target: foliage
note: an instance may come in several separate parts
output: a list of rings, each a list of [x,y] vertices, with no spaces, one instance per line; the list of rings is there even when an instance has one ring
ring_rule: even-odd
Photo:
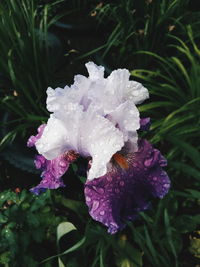
[[[135,51],[145,50],[157,52],[162,56],[167,54],[166,46],[170,43],[168,35],[169,33],[174,32],[180,36],[184,36],[184,30],[182,24],[197,24],[200,13],[198,12],[191,14],[190,4],[188,0],[175,0],[169,1],[165,0],[157,1],[146,0],[138,1],[130,1],[119,0],[115,1],[109,1],[105,4],[99,5],[95,9],[97,13],[96,18],[100,25],[105,23],[105,28],[109,33],[104,44],[100,49],[102,50],[102,58],[105,58],[109,65],[114,63],[115,66],[132,68],[144,66],[149,66],[150,60],[144,55],[135,55]]]
[[[41,257],[48,254],[48,250],[42,246],[42,242],[45,242],[47,238],[51,242],[55,242],[55,228],[61,220],[61,217],[56,216],[52,208],[52,203],[49,192],[45,193],[38,197],[33,196],[25,190],[21,192],[16,188],[16,192],[8,190],[6,190],[0,194],[0,211],[1,209],[0,220],[1,233],[0,236],[1,243],[0,250],[0,263],[9,266],[36,266]],[[37,249],[37,255],[33,255],[31,251]]]
[[[1,77],[1,108],[12,114],[12,119],[9,123],[13,125],[12,130],[10,133],[9,139],[18,132],[22,133],[25,129],[30,128],[32,124],[43,120],[47,113],[44,108],[44,101],[46,88],[57,80],[57,73],[60,62],[60,58],[62,49],[59,39],[53,34],[49,32],[49,28],[56,20],[59,16],[58,15],[52,16],[50,15],[57,4],[62,1],[57,1],[51,4],[40,5],[38,1],[30,0],[16,1],[11,0],[7,1],[1,1],[0,6],[0,34],[3,41],[0,44],[0,55],[1,59],[0,63]]]
[[[164,58],[154,53],[148,52],[144,52],[155,59],[159,67],[154,70],[139,70],[135,69],[132,73],[133,76],[142,79],[146,84],[155,100],[150,104],[142,105],[141,110],[151,116],[155,121],[152,125],[152,137],[151,141],[155,143],[162,143],[164,148],[169,144],[169,149],[164,149],[168,154],[167,158],[172,169],[180,174],[184,175],[185,172],[188,177],[188,183],[190,183],[189,178],[199,180],[200,174],[199,167],[200,153],[198,152],[199,144],[195,138],[198,134],[200,121],[199,120],[200,93],[199,86],[200,64],[199,66],[200,52],[194,40],[191,27],[186,27],[190,42],[188,45],[179,38],[175,36],[171,36],[171,38],[176,40],[177,44],[170,45],[175,48],[177,52],[177,56],[173,56],[168,58]],[[157,112],[161,109],[162,107],[162,112]]]

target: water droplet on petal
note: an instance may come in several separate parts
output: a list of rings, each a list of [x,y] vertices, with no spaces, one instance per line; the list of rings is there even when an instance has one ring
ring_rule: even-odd
[[[86,199],[86,201],[90,202],[91,200],[91,198],[87,196]]]
[[[101,194],[104,194],[105,190],[103,188],[99,188],[97,191]]]
[[[102,217],[105,213],[105,211],[103,209],[101,212],[100,210],[100,215],[102,215]]]
[[[112,177],[108,175],[107,177],[107,181],[110,182],[112,181]]]
[[[150,159],[146,159],[144,162],[144,164],[147,168],[148,167],[152,164],[152,160],[153,160],[151,157]]]
[[[169,188],[170,185],[168,184],[164,184],[163,187],[168,188]]]
[[[99,205],[99,201],[95,200],[93,202],[92,209],[94,212],[97,208],[98,210]]]
[[[62,159],[59,163],[59,166],[64,167],[66,166],[66,162],[63,160]]]
[[[120,181],[120,186],[124,186],[125,182],[124,184],[124,181]]]

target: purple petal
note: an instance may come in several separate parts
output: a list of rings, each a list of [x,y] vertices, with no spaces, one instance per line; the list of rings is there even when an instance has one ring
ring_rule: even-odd
[[[140,140],[138,145],[140,149],[135,153],[128,154],[124,156],[129,166],[128,169],[120,167],[117,162],[113,162],[110,171],[105,175],[97,179],[91,181],[87,181],[85,185],[85,192],[86,202],[89,208],[90,215],[96,220],[102,223],[108,227],[108,232],[112,234],[116,233],[120,229],[124,228],[126,220],[134,220],[139,211],[143,211],[149,207],[149,198],[153,196],[161,198],[168,192],[170,185],[169,179],[166,173],[161,168],[166,165],[166,161],[159,151],[153,148],[152,145],[145,140]]]
[[[144,131],[148,131],[151,125],[150,118],[148,117],[146,118],[141,118],[140,121],[140,130]]]
[[[35,146],[36,141],[40,139],[43,133],[44,129],[46,126],[46,124],[43,124],[39,126],[37,132],[38,130],[38,134],[35,136],[31,136],[28,140],[27,145],[28,147],[32,147]]]
[[[67,155],[66,154],[55,158],[57,159],[49,160],[45,159],[42,155],[37,155],[34,162],[37,169],[39,169],[43,170],[42,174],[41,175],[42,179],[40,183],[35,187],[29,190],[37,195],[47,189],[56,189],[60,187],[64,187],[65,186],[61,178],[67,170],[69,166],[70,162],[70,161]]]
[[[62,177],[69,167],[70,163],[74,161],[77,157],[78,155],[72,151],[69,151],[69,152],[62,155],[52,160],[47,160],[44,156],[40,155],[36,155],[34,162],[37,169],[41,169],[42,170],[42,174],[41,175],[42,179],[40,183],[35,187],[29,190],[32,192],[37,195],[43,192],[47,189],[56,189],[60,187],[64,187],[65,186],[63,182]],[[35,146],[36,141],[40,139],[46,126],[46,124],[41,124],[38,129],[38,133],[36,136],[32,136],[28,139],[27,146],[31,147]]]

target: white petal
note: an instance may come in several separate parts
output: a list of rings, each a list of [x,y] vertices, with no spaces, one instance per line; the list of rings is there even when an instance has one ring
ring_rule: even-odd
[[[130,73],[129,72],[127,69],[117,69],[119,70],[114,70],[107,79],[108,83],[109,91],[111,91],[112,92],[114,97],[117,98],[118,102],[118,103],[122,103],[124,94],[125,93],[125,89],[127,86],[129,82]]]
[[[103,79],[104,77],[104,70],[105,70],[103,66],[98,66],[93,62],[89,62],[85,64],[86,67],[88,71],[89,75],[89,79],[92,80]]]
[[[99,79],[94,79],[92,84],[90,88],[90,90],[88,90],[88,98],[93,102],[94,102],[102,108],[104,112],[104,116],[115,110],[117,106],[124,102],[123,96],[124,92],[124,90],[128,84],[129,80],[129,74],[128,70],[124,69],[118,69],[120,70],[113,71],[110,76],[106,79],[99,75]],[[88,77],[91,79],[91,76]]]
[[[143,102],[145,100],[149,98],[149,94],[147,89],[140,83],[135,81],[129,81],[129,82],[124,93],[124,98],[127,99],[133,100],[135,104],[139,104]]]
[[[46,99],[47,107],[48,111],[53,112],[57,111],[64,108],[64,106],[66,106],[69,101],[70,89],[68,86],[65,86],[65,88],[59,88],[53,89],[49,87],[47,90],[47,101]]]
[[[52,114],[40,139],[36,143],[36,147],[39,153],[49,160],[53,159],[69,150],[73,150],[85,157],[92,156],[92,165],[88,175],[88,179],[98,178],[106,173],[107,169],[107,164],[113,155],[122,148],[124,144],[122,132],[114,126],[112,122],[102,116],[98,112],[98,107],[91,105],[87,111],[83,111],[83,107],[78,104],[68,104],[68,110],[58,111],[54,114]]]
[[[129,132],[136,132],[140,127],[140,121],[139,112],[133,101],[131,101],[129,100],[118,106],[114,111],[109,114],[108,118],[114,123],[118,125],[119,129],[123,132],[124,136],[124,140],[125,142],[128,141],[129,136]]]
[[[92,83],[89,79],[84,76],[80,75],[76,75],[74,78],[74,83],[70,87],[66,86],[63,88],[59,88],[53,89],[49,87],[47,90],[47,99],[46,104],[47,102],[47,109],[51,112],[56,112],[62,109],[68,109],[67,107],[70,103],[74,103],[81,104],[86,110],[89,105],[91,101],[87,96],[89,88],[91,87],[91,83]]]
[[[86,150],[92,158],[92,165],[89,171],[88,175],[88,179],[91,180],[99,177],[105,174],[107,170],[107,164],[110,160],[113,155],[122,148],[124,144],[122,132],[118,129],[108,120],[95,112],[91,112],[89,109],[86,115],[85,113],[84,126],[83,124],[85,130],[82,131],[82,138],[81,149],[82,151]]]
[[[78,142],[78,129],[82,115],[83,111],[81,106],[77,104],[68,105],[68,110],[62,110],[54,114],[50,115],[49,119],[42,135],[40,139],[36,143],[36,147],[39,153],[43,155],[46,159],[51,160],[69,150],[77,150]]]

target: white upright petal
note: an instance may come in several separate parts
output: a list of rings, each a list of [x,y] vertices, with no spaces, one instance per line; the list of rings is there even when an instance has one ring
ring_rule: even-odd
[[[89,74],[89,78],[90,80],[94,80],[103,79],[104,77],[104,72],[105,70],[103,66],[98,66],[93,62],[89,62],[85,64],[85,65],[87,69]]]
[[[124,141],[127,142],[129,138],[129,132],[136,132],[140,127],[140,121],[139,112],[133,101],[128,100],[120,105],[113,111],[109,114],[108,118],[115,124],[117,124],[117,127],[123,132],[124,136]]]
[[[149,98],[149,94],[147,89],[140,83],[135,81],[129,81],[128,85],[127,86],[124,91],[124,99],[128,99],[132,100],[135,104],[139,104],[143,102],[145,100]]]
[[[63,109],[63,107],[66,103],[67,97],[69,93],[69,88],[67,85],[64,89],[59,87],[54,89],[53,89],[50,87],[47,88],[47,101],[46,99],[47,107],[48,111],[53,112],[54,112],[58,110]]]
[[[86,67],[90,76],[76,75],[74,78],[74,82],[70,87],[51,89],[53,88],[47,88],[47,109],[53,113],[48,121],[44,131],[41,137],[36,143],[37,151],[49,160],[53,159],[69,150],[73,150],[85,157],[92,156],[92,165],[89,171],[88,179],[96,178],[105,174],[107,169],[106,166],[111,158],[125,143],[130,145],[132,151],[137,151],[137,132],[140,120],[138,111],[135,105],[142,102],[149,97],[147,89],[137,82],[129,80],[130,74],[127,69],[119,69],[112,72],[108,78],[104,78],[104,67],[95,65],[93,62],[87,62]]]
[[[107,90],[111,91],[113,95],[118,100],[118,104],[123,102],[124,98],[125,88],[128,86],[130,74],[128,70],[126,69],[119,69],[112,71],[112,73],[110,75],[107,79]]]

